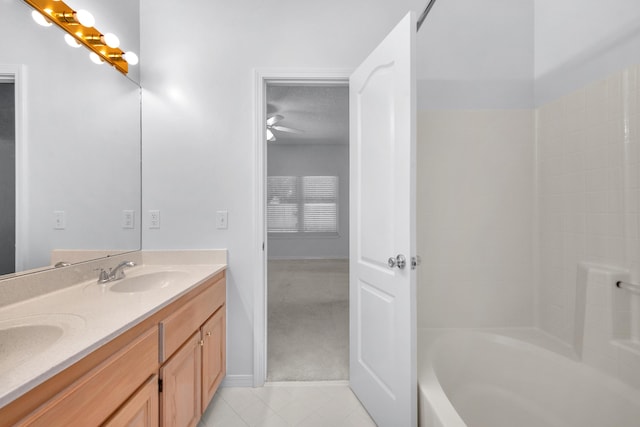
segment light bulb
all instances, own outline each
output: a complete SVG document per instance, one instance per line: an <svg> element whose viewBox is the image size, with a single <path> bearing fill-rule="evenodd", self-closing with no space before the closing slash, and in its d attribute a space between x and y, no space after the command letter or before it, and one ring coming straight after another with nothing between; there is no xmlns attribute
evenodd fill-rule
<svg viewBox="0 0 640 427"><path fill-rule="evenodd" d="M94 52L91 52L90 55L89 55L92 62L97 65L102 65L104 62L104 60L98 55Z"/></svg>
<svg viewBox="0 0 640 427"><path fill-rule="evenodd" d="M75 48L79 48L81 45L74 37L69 34L65 34L64 38L66 43L71 47Z"/></svg>
<svg viewBox="0 0 640 427"><path fill-rule="evenodd" d="M53 24L43 15L34 9L31 14L34 21L40 25L45 27L49 27Z"/></svg>
<svg viewBox="0 0 640 427"><path fill-rule="evenodd" d="M132 51L128 51L123 54L122 58L130 65L137 65L139 61L139 59L137 55L133 52Z"/></svg>
<svg viewBox="0 0 640 427"><path fill-rule="evenodd" d="M85 27L90 28L94 26L95 24L95 19L91 13L83 9L81 9L75 12L74 13L74 17L79 23Z"/></svg>
<svg viewBox="0 0 640 427"><path fill-rule="evenodd" d="M273 141L275 140L275 136L273 134L270 129L266 129L266 136L268 141Z"/></svg>
<svg viewBox="0 0 640 427"><path fill-rule="evenodd" d="M102 38L103 42L108 46L112 48L118 48L120 44L120 40L119 39L115 34L111 33L107 33L102 36Z"/></svg>

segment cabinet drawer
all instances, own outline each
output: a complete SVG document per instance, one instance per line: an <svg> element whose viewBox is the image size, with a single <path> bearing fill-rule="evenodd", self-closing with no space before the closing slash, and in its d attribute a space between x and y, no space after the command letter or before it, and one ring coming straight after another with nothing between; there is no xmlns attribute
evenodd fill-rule
<svg viewBox="0 0 640 427"><path fill-rule="evenodd" d="M204 291L188 302L183 306L160 323L161 344L160 353L160 361L163 362L167 360L217 309L224 304L225 298L225 280L223 276Z"/></svg>
<svg viewBox="0 0 640 427"><path fill-rule="evenodd" d="M158 369L158 327L153 327L134 340L117 353L106 360L44 405L32 415L18 425L29 426L44 426L48 427L59 426L78 426L99 425L104 421Z"/></svg>

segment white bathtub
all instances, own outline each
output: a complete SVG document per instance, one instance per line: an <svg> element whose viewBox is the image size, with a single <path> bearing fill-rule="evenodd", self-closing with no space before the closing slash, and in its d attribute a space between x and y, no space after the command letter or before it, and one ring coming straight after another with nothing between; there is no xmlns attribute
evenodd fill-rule
<svg viewBox="0 0 640 427"><path fill-rule="evenodd" d="M500 333L466 330L421 330L419 334L419 418L421 427L544 427L548 426L595 427L640 427L640 391L595 370L576 360L526 341L546 342L544 337L536 336L535 330L511 331L510 335L527 337L527 341L513 338ZM554 342L547 338L548 343Z"/></svg>

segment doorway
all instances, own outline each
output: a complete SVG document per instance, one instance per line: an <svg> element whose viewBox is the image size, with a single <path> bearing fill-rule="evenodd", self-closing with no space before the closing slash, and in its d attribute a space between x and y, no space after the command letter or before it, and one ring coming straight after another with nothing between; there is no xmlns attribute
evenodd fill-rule
<svg viewBox="0 0 640 427"><path fill-rule="evenodd" d="M16 114L15 81L14 77L9 75L5 76L0 75L0 198L1 202L0 207L0 275L16 272L16 166Z"/></svg>
<svg viewBox="0 0 640 427"><path fill-rule="evenodd" d="M266 381L305 381L348 380L349 352L348 272L349 236L349 140L348 86L346 81L266 80L265 84L264 113L265 127L264 222L265 232L266 360Z"/></svg>

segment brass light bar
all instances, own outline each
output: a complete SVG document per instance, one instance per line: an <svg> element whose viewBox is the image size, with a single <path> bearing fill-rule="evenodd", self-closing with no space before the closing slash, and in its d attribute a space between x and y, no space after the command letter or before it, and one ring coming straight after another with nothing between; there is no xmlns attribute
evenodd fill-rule
<svg viewBox="0 0 640 427"><path fill-rule="evenodd" d="M28 4L39 12L48 20L61 28L73 37L80 43L96 54L104 61L112 65L121 72L126 75L128 72L128 63L123 59L124 51L118 48L112 48L101 42L102 34L94 27L88 28L79 24L74 15L75 11L61 0L23 0Z"/></svg>

